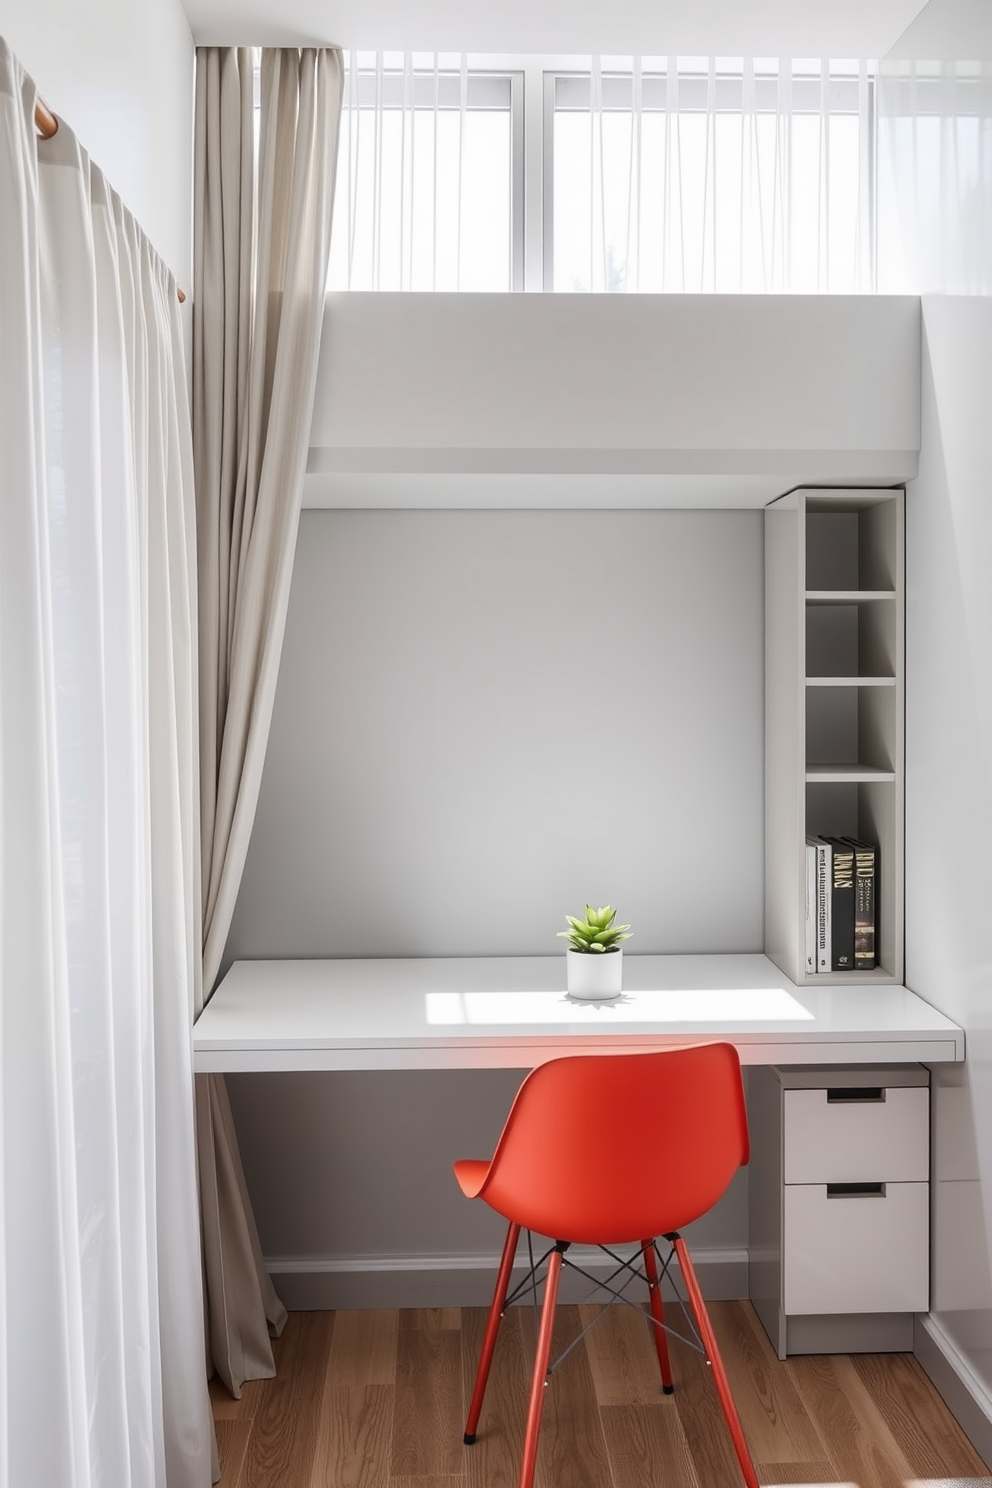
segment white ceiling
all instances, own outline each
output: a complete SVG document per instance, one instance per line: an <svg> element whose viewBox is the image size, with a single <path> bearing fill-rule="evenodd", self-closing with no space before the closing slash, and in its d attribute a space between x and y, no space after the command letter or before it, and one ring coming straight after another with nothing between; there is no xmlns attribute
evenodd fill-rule
<svg viewBox="0 0 992 1488"><path fill-rule="evenodd" d="M924 0L417 0L415 0L182 0L196 41L203 44L336 44L348 48L412 49L525 54L628 54L877 58L883 55L922 9Z"/></svg>

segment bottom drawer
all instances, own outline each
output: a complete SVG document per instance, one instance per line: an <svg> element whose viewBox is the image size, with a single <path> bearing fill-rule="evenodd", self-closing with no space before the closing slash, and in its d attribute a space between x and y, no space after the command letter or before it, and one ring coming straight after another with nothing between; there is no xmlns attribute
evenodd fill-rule
<svg viewBox="0 0 992 1488"><path fill-rule="evenodd" d="M863 1185L787 1185L784 1189L783 1278L783 1311L788 1314L921 1312L929 1307L929 1184L922 1182L880 1184L876 1191L862 1192Z"/></svg>

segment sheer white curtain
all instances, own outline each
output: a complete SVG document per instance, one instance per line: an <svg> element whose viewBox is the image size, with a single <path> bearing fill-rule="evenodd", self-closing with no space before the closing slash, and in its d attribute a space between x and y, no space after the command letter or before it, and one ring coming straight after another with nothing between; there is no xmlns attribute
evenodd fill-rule
<svg viewBox="0 0 992 1488"><path fill-rule="evenodd" d="M0 1488L204 1488L210 1478L210 1417L204 1382L203 1323L194 1163L190 1026L199 962L194 526L190 431L175 283L64 123L51 141L35 141L33 85L0 41L0 785Z"/></svg>
<svg viewBox="0 0 992 1488"><path fill-rule="evenodd" d="M874 163L873 78L867 62L794 61L790 59L633 58L629 69L606 68L593 56L588 73L555 77L551 152L554 289L602 292L870 292L874 287L872 212Z"/></svg>
<svg viewBox="0 0 992 1488"><path fill-rule="evenodd" d="M395 291L510 291L520 278L514 235L522 242L522 226L517 220L523 198L522 183L514 181L514 138L513 79L508 71L469 70L466 53L351 52L347 54L338 174L338 200L332 237L328 288Z"/></svg>

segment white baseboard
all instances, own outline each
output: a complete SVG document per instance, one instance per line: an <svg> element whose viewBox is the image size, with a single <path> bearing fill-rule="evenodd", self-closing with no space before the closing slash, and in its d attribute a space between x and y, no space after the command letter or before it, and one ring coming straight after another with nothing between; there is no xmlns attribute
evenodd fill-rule
<svg viewBox="0 0 992 1488"><path fill-rule="evenodd" d="M992 1464L992 1394L934 1315L928 1314L916 1317L914 1335L914 1354L956 1418L977 1452L987 1464ZM992 1478L978 1481L992 1483Z"/></svg>
<svg viewBox="0 0 992 1488"><path fill-rule="evenodd" d="M288 1310L399 1308L454 1306L489 1306L499 1262L497 1253L438 1256L336 1257L266 1257L266 1266L278 1294ZM696 1249L691 1254L706 1300L734 1299L747 1295L747 1250L742 1248ZM588 1300L592 1283L572 1272L564 1270L559 1295L563 1304ZM614 1267L597 1250L576 1246L571 1254L574 1261L595 1276L607 1277ZM515 1269L515 1277L523 1278L527 1268L524 1260ZM522 1241L520 1255L527 1255Z"/></svg>

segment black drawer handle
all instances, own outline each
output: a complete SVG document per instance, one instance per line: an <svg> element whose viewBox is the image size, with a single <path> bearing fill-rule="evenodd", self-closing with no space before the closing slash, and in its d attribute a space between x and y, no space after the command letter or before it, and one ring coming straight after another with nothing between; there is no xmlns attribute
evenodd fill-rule
<svg viewBox="0 0 992 1488"><path fill-rule="evenodd" d="M827 1183L826 1188L827 1198L866 1197L885 1197L886 1184L881 1182Z"/></svg>
<svg viewBox="0 0 992 1488"><path fill-rule="evenodd" d="M886 1091L884 1087L839 1087L827 1089L827 1103L883 1103L886 1098Z"/></svg>

